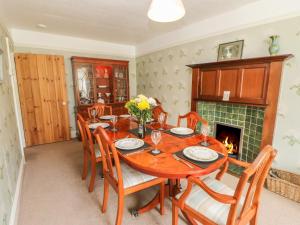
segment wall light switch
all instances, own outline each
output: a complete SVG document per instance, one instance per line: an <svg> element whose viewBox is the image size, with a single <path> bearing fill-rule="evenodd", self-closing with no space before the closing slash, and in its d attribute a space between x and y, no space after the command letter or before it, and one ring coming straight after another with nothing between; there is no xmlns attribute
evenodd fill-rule
<svg viewBox="0 0 300 225"><path fill-rule="evenodd" d="M224 91L223 94L223 101L229 101L230 95L230 91Z"/></svg>

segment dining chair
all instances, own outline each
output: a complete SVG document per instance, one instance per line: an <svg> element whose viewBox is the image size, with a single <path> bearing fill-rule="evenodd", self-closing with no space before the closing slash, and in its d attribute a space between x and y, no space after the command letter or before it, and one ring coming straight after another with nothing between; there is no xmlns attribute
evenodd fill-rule
<svg viewBox="0 0 300 225"><path fill-rule="evenodd" d="M101 151L102 155L104 156L102 166L103 164L104 186L104 195L103 199L102 212L105 213L107 209L108 198L109 192L109 185L111 185L118 195L118 206L117 215L115 223L116 225L120 225L122 222L123 211L124 205L124 200L125 196L156 185L160 185L160 214L163 215L164 211L164 198L165 186L166 178L159 178L145 174L134 169L123 162L120 162L117 151L113 143L110 138L106 132L102 127L99 127L95 130L94 135ZM115 166L113 168L113 161Z"/></svg>
<svg viewBox="0 0 300 225"><path fill-rule="evenodd" d="M112 115L112 106L107 105L102 103L96 103L94 104L90 107L87 108L89 118L90 118L91 120L92 116L91 114L92 110L96 110L97 114L96 113L96 117L99 117L105 115L108 110L108 112L109 115Z"/></svg>
<svg viewBox="0 0 300 225"><path fill-rule="evenodd" d="M181 121L184 119L188 120L187 121L187 127L194 130L196 129L197 125L199 122L203 125L208 125L208 122L197 113L192 111L184 115L179 115L178 118L177 126L180 127Z"/></svg>
<svg viewBox="0 0 300 225"><path fill-rule="evenodd" d="M260 196L268 172L271 166L273 160L276 155L276 151L269 145L262 149L257 157L252 164L231 158L229 158L224 167L227 170L229 162L245 168L241 175L235 190L230 188L220 181L221 177L219 173L216 178L207 177L202 180L192 176L188 177L188 183L187 188L183 193L176 196L172 201L172 225L178 225L178 210L180 209L192 225L193 224L197 224L195 220L205 225L244 225L248 224L253 225L257 225L257 216L260 203ZM243 191L246 191L246 196L242 197ZM246 186L249 181L249 187ZM221 175L224 174L222 170Z"/></svg>
<svg viewBox="0 0 300 225"><path fill-rule="evenodd" d="M152 118L156 121L158 121L158 119L161 113L163 113L165 115L163 125L165 125L167 120L168 114L166 111L164 111L161 105L157 105L159 106L154 107L152 111Z"/></svg>
<svg viewBox="0 0 300 225"><path fill-rule="evenodd" d="M98 147L98 145L94 145L94 141L90 130L88 124L80 114L77 114L78 121L78 125L80 132L82 141L84 148L84 159L83 166L82 179L85 180L87 176L88 170L88 162L90 157L91 167L91 176L88 190L91 192L94 190L94 186L96 174L97 170L96 165L102 161L102 158L101 153Z"/></svg>

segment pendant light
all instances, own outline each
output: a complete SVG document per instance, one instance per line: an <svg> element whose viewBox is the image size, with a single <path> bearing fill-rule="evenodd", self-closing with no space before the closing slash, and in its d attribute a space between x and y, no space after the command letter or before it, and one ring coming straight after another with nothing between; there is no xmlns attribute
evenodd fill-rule
<svg viewBox="0 0 300 225"><path fill-rule="evenodd" d="M152 0L151 4L148 10L148 17L152 20L158 22L172 22L181 19L185 14L185 9L183 4L181 0Z"/></svg>

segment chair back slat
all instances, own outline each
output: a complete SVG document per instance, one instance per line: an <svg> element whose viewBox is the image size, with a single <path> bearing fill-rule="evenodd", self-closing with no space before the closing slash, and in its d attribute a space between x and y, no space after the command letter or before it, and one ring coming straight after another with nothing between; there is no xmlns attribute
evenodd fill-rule
<svg viewBox="0 0 300 225"><path fill-rule="evenodd" d="M91 112L94 110L96 110L96 116L98 117L102 116L106 114L106 110L108 110L108 114L111 115L112 115L112 107L101 103L96 103L92 106L87 108L89 118L91 119L92 117Z"/></svg>
<svg viewBox="0 0 300 225"><path fill-rule="evenodd" d="M85 130L83 126L84 120L83 116L79 113L77 113L77 125L80 133L81 139L83 146L84 149L86 150L88 148L87 143L87 138Z"/></svg>
<svg viewBox="0 0 300 225"><path fill-rule="evenodd" d="M152 111L152 116L154 120L158 121L158 119L161 113L163 113L165 115L163 125L165 125L167 120L168 115L167 111L166 113L161 106L162 105L157 105L159 106L154 107Z"/></svg>
<svg viewBox="0 0 300 225"><path fill-rule="evenodd" d="M84 119L81 115L77 114L78 120L78 125L82 138L83 142L84 142L86 147L90 153L92 158L92 159L96 158L95 153L95 148L93 139L92 134L89 128L88 123L88 122L84 120Z"/></svg>
<svg viewBox="0 0 300 225"><path fill-rule="evenodd" d="M272 162L276 155L276 151L269 144L268 146L264 147L254 161L248 168L244 170L241 176L235 192L235 197L240 202L243 191L248 183L249 183L242 209L238 217L237 221L245 221L240 224L247 224L247 220L252 210L253 214L257 209L258 204L259 206L259 201L263 186L269 170L271 166ZM236 218L237 208L237 204L232 205L229 213L227 224L233 224Z"/></svg>
<svg viewBox="0 0 300 225"><path fill-rule="evenodd" d="M116 182L119 188L123 188L123 183L121 167L120 162L117 151L113 143L107 133L102 127L99 127L95 130L94 135L95 137L98 145L99 145L100 150L103 157L103 173L108 176ZM115 170L113 166L113 165L115 165Z"/></svg>
<svg viewBox="0 0 300 225"><path fill-rule="evenodd" d="M182 116L180 115L179 114L177 126L179 127L181 123L181 120L186 119L187 121L187 127L194 130L196 129L198 123L201 122L203 126L204 125L208 125L208 122L197 113L192 111Z"/></svg>

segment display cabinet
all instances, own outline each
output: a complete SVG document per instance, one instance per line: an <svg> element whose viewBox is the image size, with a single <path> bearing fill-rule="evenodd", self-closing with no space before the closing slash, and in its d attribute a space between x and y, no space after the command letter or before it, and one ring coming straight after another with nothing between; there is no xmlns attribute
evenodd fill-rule
<svg viewBox="0 0 300 225"><path fill-rule="evenodd" d="M129 84L128 65L128 61L115 60L80 57L71 57L73 72L74 90L77 112L86 113L86 108L96 103L104 103L112 106L113 114L117 115L127 113L127 110L123 107L129 98Z"/></svg>

